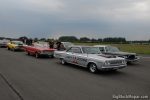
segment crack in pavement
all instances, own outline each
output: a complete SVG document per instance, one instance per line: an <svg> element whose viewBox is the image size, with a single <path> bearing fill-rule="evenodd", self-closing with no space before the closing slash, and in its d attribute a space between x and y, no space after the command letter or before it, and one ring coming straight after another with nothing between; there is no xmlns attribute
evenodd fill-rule
<svg viewBox="0 0 150 100"><path fill-rule="evenodd" d="M0 77L5 81L3 82L7 82L6 83L11 90L18 96L20 100L24 100L20 93L16 90L13 86L2 73L0 73Z"/></svg>

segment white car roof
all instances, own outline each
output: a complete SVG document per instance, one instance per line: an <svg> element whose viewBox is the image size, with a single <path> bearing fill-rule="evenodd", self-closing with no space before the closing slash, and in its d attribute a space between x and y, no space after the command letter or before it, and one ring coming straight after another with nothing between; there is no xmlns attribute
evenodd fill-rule
<svg viewBox="0 0 150 100"><path fill-rule="evenodd" d="M69 47L93 47L95 46L91 46L79 45L74 45Z"/></svg>
<svg viewBox="0 0 150 100"><path fill-rule="evenodd" d="M106 47L110 45L108 45L94 45L94 47Z"/></svg>
<svg viewBox="0 0 150 100"><path fill-rule="evenodd" d="M13 40L13 41L10 42L21 42L22 44L22 41Z"/></svg>

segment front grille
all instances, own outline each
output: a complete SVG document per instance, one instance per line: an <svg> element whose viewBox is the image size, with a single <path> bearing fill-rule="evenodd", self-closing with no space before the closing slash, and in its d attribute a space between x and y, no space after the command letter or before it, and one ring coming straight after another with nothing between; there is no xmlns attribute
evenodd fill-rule
<svg viewBox="0 0 150 100"><path fill-rule="evenodd" d="M123 64L122 63L124 62L121 60L115 60L108 62L113 65Z"/></svg>
<svg viewBox="0 0 150 100"><path fill-rule="evenodd" d="M43 51L44 54L52 55L54 53L51 51Z"/></svg>
<svg viewBox="0 0 150 100"><path fill-rule="evenodd" d="M134 58L135 60L135 55L129 55L127 59L133 60Z"/></svg>

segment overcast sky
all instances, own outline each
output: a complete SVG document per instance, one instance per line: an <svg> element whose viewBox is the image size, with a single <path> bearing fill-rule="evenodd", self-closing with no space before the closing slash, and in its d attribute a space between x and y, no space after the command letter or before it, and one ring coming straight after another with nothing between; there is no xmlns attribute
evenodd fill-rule
<svg viewBox="0 0 150 100"><path fill-rule="evenodd" d="M65 35L81 37L86 36L92 38L96 38L113 37L117 36L118 37L124 37L128 40L150 40L150 0L0 0L0 36L11 37L21 37L19 36L38 37L40 38L44 37L57 38L62 35Z"/></svg>

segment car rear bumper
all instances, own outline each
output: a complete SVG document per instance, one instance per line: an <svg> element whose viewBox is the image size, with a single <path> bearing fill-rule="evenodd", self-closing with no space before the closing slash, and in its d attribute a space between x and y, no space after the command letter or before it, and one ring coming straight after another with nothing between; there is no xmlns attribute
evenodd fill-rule
<svg viewBox="0 0 150 100"><path fill-rule="evenodd" d="M0 44L0 47L7 47L7 44Z"/></svg>

